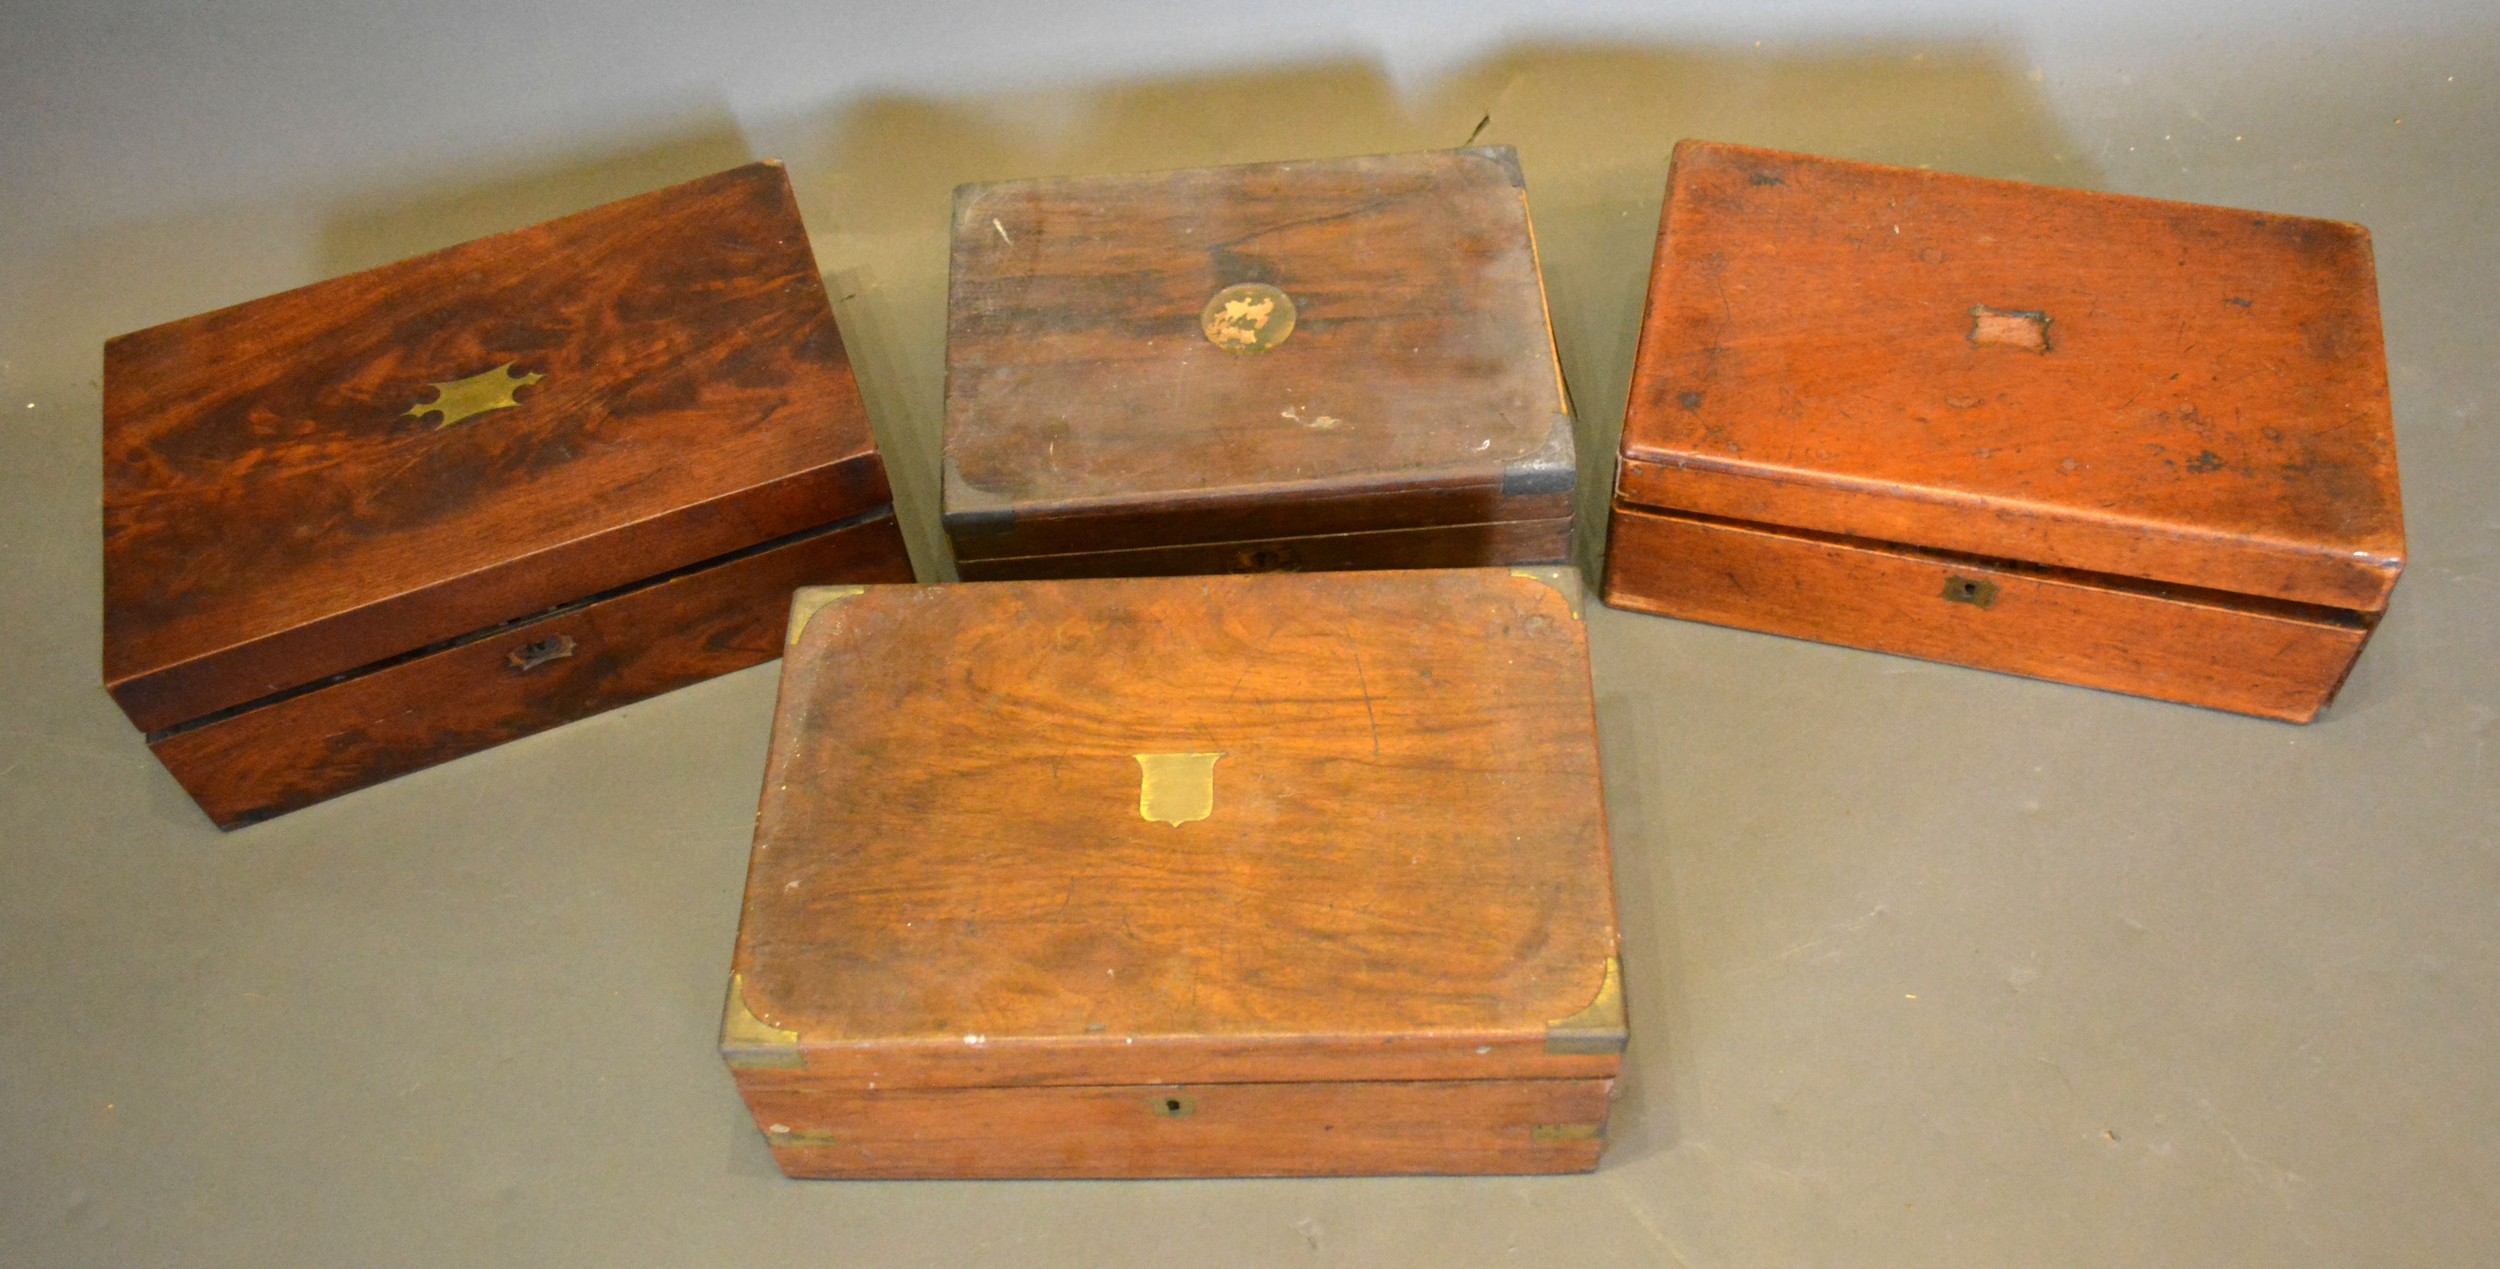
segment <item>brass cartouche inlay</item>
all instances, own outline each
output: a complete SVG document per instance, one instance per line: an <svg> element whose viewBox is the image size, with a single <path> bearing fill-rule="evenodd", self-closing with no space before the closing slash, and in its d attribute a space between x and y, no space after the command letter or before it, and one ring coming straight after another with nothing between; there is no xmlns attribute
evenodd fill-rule
<svg viewBox="0 0 2500 1269"><path fill-rule="evenodd" d="M1201 326L1208 340L1230 351L1247 354L1266 351L1283 342L1293 332L1297 314L1293 300L1282 291L1266 284L1246 283L1226 287L1215 294L1201 313Z"/></svg>
<svg viewBox="0 0 2500 1269"><path fill-rule="evenodd" d="M439 430L487 412L520 405L514 394L520 388L538 383L545 377L539 373L512 374L513 363L508 363L464 379L431 384L436 394L434 400L418 402L405 412L407 416L421 418L438 412L442 417L434 429Z"/></svg>

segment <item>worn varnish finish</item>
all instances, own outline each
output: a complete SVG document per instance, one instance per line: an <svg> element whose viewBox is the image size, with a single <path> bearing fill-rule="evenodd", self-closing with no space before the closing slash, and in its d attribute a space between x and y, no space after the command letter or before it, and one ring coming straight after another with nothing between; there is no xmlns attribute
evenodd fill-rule
<svg viewBox="0 0 2500 1269"><path fill-rule="evenodd" d="M968 575L1027 576L1026 557L1252 543L1271 538L1569 517L1575 476L1569 403L1561 385L1517 160L1507 147L969 186L958 192L950 289L944 496L946 529ZM1243 353L1209 339L1201 315L1220 292L1246 284L1275 289L1295 311L1290 334L1264 351ZM1461 564L1563 559L1559 554L1482 554ZM1401 567L1394 553L1343 560L1342 567ZM1116 574L1130 557L1106 557L1093 572Z"/></svg>
<svg viewBox="0 0 2500 1269"><path fill-rule="evenodd" d="M723 1052L784 1167L803 1175L1201 1175L1306 1172L1562 1170L1592 1166L1624 1035L1613 904L1584 637L1567 571L1460 570L811 589L798 596L735 960ZM1211 755L1211 804L1142 787L1148 755ZM1195 1113L1145 1115L1165 1097L1188 1100Z"/></svg>
<svg viewBox="0 0 2500 1269"><path fill-rule="evenodd" d="M2342 682L2402 569L2405 548L2373 267L2366 231L2348 224L2055 189L1688 141L1677 149L1620 457L1607 602L2285 718L2311 718ZM1882 598L1933 552L2121 593L2009 613L1937 597L1932 611ZM2288 652L2273 640L2294 626L2306 632Z"/></svg>
<svg viewBox="0 0 2500 1269"><path fill-rule="evenodd" d="M889 506L887 483L787 180L778 165L758 164L522 230L114 339L104 351L105 680L141 728L164 733L511 622ZM504 717L487 730L503 732L563 721L553 702L533 720ZM403 763L414 736L402 736L356 778ZM471 724L446 714L444 750L459 750ZM610 627L620 649L640 636ZM319 795L297 783L286 800Z"/></svg>
<svg viewBox="0 0 2500 1269"><path fill-rule="evenodd" d="M236 827L577 719L778 657L790 593L826 578L908 583L913 573L892 515L881 513L864 523L810 533L801 539L489 632L274 702L152 737L151 749L220 827Z"/></svg>

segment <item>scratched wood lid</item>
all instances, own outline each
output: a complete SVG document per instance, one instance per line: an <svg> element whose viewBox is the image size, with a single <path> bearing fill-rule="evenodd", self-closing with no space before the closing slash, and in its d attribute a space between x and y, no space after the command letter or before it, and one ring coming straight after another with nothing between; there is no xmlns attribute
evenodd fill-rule
<svg viewBox="0 0 2500 1269"><path fill-rule="evenodd" d="M1677 147L1621 449L1618 497L1637 505L2351 610L2381 610L2404 561L2404 537L2373 264L2367 231L2350 224L2020 184L1688 141Z"/></svg>
<svg viewBox="0 0 2500 1269"><path fill-rule="evenodd" d="M119 337L106 344L104 380L105 678L136 722L153 730L872 509L888 500L881 465L785 173L760 163L529 228Z"/></svg>
<svg viewBox="0 0 2500 1269"><path fill-rule="evenodd" d="M722 1038L743 1083L933 1086L1611 1075L1624 1042L1620 971L1585 639L1569 570L1481 570L814 588L797 597Z"/></svg>
<svg viewBox="0 0 2500 1269"><path fill-rule="evenodd" d="M973 558L1564 516L1575 473L1570 414L1555 356L1518 159L1507 146L1164 172L965 185L957 194L950 279L943 502L958 555Z"/></svg>

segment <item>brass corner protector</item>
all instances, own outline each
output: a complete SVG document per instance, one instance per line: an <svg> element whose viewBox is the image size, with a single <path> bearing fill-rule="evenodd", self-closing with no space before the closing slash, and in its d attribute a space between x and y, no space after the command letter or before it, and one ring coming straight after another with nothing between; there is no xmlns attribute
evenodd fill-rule
<svg viewBox="0 0 2500 1269"><path fill-rule="evenodd" d="M866 587L859 585L803 587L793 593L786 642L786 646L796 646L811 619L824 608L834 603L856 597L865 593Z"/></svg>
<svg viewBox="0 0 2500 1269"><path fill-rule="evenodd" d="M1516 149L1510 144L1463 145L1458 152L1491 162L1504 170L1508 185L1525 190L1524 172Z"/></svg>
<svg viewBox="0 0 2500 1269"><path fill-rule="evenodd" d="M1569 412L1557 412L1546 437L1536 448L1505 463L1502 472L1501 493L1503 497L1534 496L1571 493L1577 489L1577 470L1575 424Z"/></svg>
<svg viewBox="0 0 2500 1269"><path fill-rule="evenodd" d="M1532 581L1551 589L1563 598L1575 620L1583 618L1585 587L1578 568L1571 564L1533 566L1515 566L1510 569L1511 576Z"/></svg>
<svg viewBox="0 0 2500 1269"><path fill-rule="evenodd" d="M1013 531L1016 524L1016 507L1013 500L992 490L971 483L963 474L954 455L946 453L941 460L940 518L942 530L951 538L1003 536Z"/></svg>
<svg viewBox="0 0 2500 1269"><path fill-rule="evenodd" d="M1604 1140L1606 1126L1603 1122L1594 1123L1539 1124L1533 1126L1530 1133L1532 1140L1539 1142L1564 1142L1569 1141Z"/></svg>
<svg viewBox="0 0 2500 1269"><path fill-rule="evenodd" d="M765 1128L765 1135L771 1148L821 1148L840 1144L839 1136L830 1130L796 1128L776 1123Z"/></svg>
<svg viewBox="0 0 2500 1269"><path fill-rule="evenodd" d="M1622 1054L1627 1044L1628 1034L1619 957L1608 957L1605 963L1603 980L1594 999L1583 1010L1546 1024L1546 1052L1550 1054L1591 1055Z"/></svg>
<svg viewBox="0 0 2500 1269"><path fill-rule="evenodd" d="M798 1048L799 1032L774 1027L757 1017L745 1002L743 975L733 974L724 1009L719 1048L725 1062L733 1069L799 1069L805 1065Z"/></svg>

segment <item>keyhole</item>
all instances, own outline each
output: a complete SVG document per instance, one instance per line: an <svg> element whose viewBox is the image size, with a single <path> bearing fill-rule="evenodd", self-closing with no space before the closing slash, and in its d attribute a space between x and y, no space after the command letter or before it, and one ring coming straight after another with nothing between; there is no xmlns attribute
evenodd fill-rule
<svg viewBox="0 0 2500 1269"><path fill-rule="evenodd" d="M1983 609L1991 606L1998 594L1998 585L1992 581L1955 576L1948 576L1942 596L1946 601L1972 605Z"/></svg>
<svg viewBox="0 0 2500 1269"><path fill-rule="evenodd" d="M1237 558L1239 568L1243 571L1259 573L1299 571L1300 561L1297 553L1288 547L1260 547L1240 551Z"/></svg>
<svg viewBox="0 0 2500 1269"><path fill-rule="evenodd" d="M527 672L547 663L573 656L576 650L576 643L570 636L554 635L515 648L507 655L507 664L515 672Z"/></svg>

